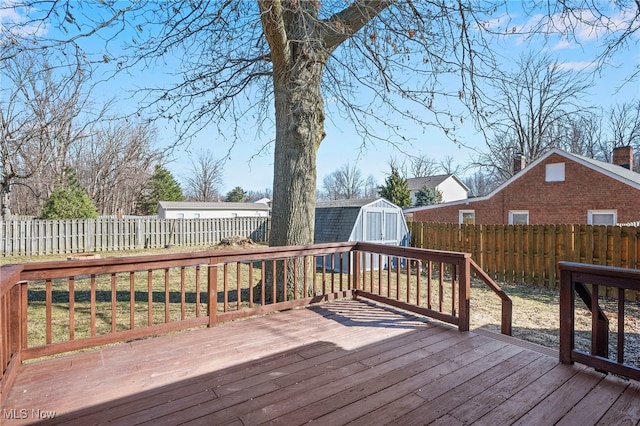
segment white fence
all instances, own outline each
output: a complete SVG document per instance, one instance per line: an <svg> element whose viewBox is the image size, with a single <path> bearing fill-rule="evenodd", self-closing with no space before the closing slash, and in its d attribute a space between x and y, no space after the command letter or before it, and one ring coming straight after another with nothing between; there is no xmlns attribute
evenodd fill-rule
<svg viewBox="0 0 640 426"><path fill-rule="evenodd" d="M197 219L152 219L148 218L51 220L12 220L0 221L0 256L21 256L128 250L147 248L160 248L172 245L183 246L213 245L219 243L222 239L235 236L247 237L257 242L268 242L270 225L269 218L261 217L251 218Z"/></svg>

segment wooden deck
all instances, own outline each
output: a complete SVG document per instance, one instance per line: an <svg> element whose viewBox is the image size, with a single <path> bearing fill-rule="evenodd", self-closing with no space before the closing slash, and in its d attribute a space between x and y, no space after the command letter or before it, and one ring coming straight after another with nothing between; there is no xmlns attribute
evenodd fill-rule
<svg viewBox="0 0 640 426"><path fill-rule="evenodd" d="M103 423L127 425L154 424L252 425L265 423L291 425L309 422L326 425L351 424L485 424L493 426L507 424L539 425L554 424L637 424L640 419L640 383L604 375L578 365L559 365L557 352L482 331L460 333L452 327L379 307L366 302L349 300L336 302L155 338L127 343L23 366L2 410L2 425L32 422L55 411L54 423L85 425Z"/></svg>

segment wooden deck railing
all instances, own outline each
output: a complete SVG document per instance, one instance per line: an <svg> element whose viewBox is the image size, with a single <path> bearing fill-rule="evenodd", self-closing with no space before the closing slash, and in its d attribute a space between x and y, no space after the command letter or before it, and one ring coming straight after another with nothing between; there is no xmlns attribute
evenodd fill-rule
<svg viewBox="0 0 640 426"><path fill-rule="evenodd" d="M470 274L476 268L468 254L364 243L336 243L330 244L219 251L215 250L190 253L33 263L0 268L0 332L2 371L0 386L2 391L9 387L17 365L26 360L200 326L214 326L220 322L292 308L343 297L363 297L453 324L463 331L469 330ZM503 332L510 331L510 310L508 316L503 315Z"/></svg>
<svg viewBox="0 0 640 426"><path fill-rule="evenodd" d="M640 380L640 368L625 363L625 291L640 291L640 270L623 268L581 264L572 262L560 262L559 267L561 276L560 287L560 361L565 364L570 364L577 361L595 368L600 371L609 372ZM589 353L575 348L575 307L576 294L583 301L586 307L591 313L591 345ZM616 290L617 320L616 324L617 334L615 341L616 356L614 360L609 358L609 322L600 304L606 286Z"/></svg>

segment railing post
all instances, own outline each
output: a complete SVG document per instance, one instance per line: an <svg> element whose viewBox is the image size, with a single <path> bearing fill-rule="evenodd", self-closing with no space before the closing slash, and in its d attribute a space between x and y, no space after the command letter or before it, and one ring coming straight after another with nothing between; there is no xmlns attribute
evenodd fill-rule
<svg viewBox="0 0 640 426"><path fill-rule="evenodd" d="M218 275L218 263L217 259L210 259L210 262L208 270L208 300L207 305L209 320L208 327L213 327L217 325L217 297L218 289L217 291Z"/></svg>
<svg viewBox="0 0 640 426"><path fill-rule="evenodd" d="M460 270L459 273L459 323L458 327L459 331L469 331L470 325L470 290L471 258L469 254L465 254L463 261L459 265Z"/></svg>
<svg viewBox="0 0 640 426"><path fill-rule="evenodd" d="M572 272L564 269L562 263L560 263L560 290L559 294L560 312L560 323L559 340L560 346L559 355L559 359L562 364L573 364L572 353L574 347L574 308L575 302L574 289L572 277Z"/></svg>

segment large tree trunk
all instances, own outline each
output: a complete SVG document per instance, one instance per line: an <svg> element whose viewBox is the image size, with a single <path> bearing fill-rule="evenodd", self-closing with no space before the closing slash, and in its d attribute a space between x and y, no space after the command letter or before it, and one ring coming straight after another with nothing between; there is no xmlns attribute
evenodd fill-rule
<svg viewBox="0 0 640 426"><path fill-rule="evenodd" d="M262 16L264 31L271 48L271 58L273 66L273 84L274 90L276 135L275 139L272 220L270 239L270 246L313 244L316 195L316 152L324 136L324 105L321 88L321 81L327 54L318 37L313 37L314 25L300 25L300 20L304 20L314 13L312 2L295 2L282 9L272 4ZM278 269L286 268L286 284L280 274L275 278L272 270L267 276L267 294L271 294L271 287L276 281L278 298L282 300L284 291L292 296L294 279L300 288L303 284L303 269L301 261L295 269L292 261L279 262Z"/></svg>

